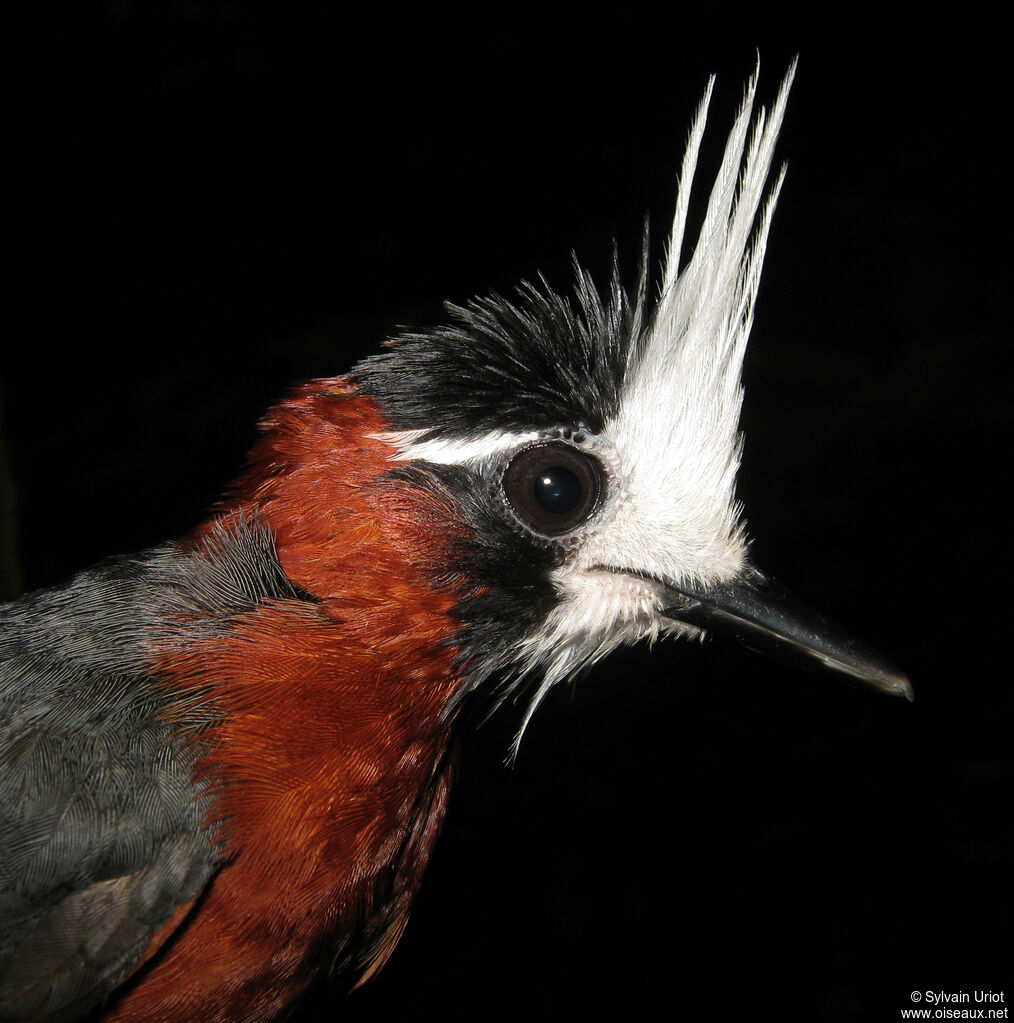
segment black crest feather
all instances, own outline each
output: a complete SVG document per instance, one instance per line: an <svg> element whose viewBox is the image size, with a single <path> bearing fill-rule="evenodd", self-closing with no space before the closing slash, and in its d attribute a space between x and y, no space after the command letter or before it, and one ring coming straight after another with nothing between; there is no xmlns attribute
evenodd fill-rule
<svg viewBox="0 0 1014 1023"><path fill-rule="evenodd" d="M596 432L617 409L629 355L641 332L646 259L642 259L639 283L632 299L623 287L615 251L612 276L605 298L575 260L575 284L571 296L556 294L540 275L538 286L523 281L510 301L497 294L471 299L464 307L447 303L448 325L394 337L384 352L363 359L352 374L362 388L377 399L394 429L427 431L424 437L458 437L495 429L542 429L569 423Z"/></svg>

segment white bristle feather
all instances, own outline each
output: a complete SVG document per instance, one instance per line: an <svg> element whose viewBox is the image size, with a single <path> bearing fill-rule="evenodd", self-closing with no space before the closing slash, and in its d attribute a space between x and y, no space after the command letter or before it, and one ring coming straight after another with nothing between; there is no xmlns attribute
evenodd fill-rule
<svg viewBox="0 0 1014 1023"><path fill-rule="evenodd" d="M545 673L527 708L518 741L539 702L553 685L594 662L622 643L655 638L662 633L699 636L699 630L658 617L659 595L645 578L710 583L730 578L744 568L747 540L734 490L741 449L738 427L743 394L741 376L772 216L784 178L784 167L769 190L766 186L795 68L791 65L769 115L761 108L751 124L757 77L752 77L726 144L693 253L680 271L694 178L715 80L710 80L689 135L658 304L648 333L633 350L619 410L596 440L613 472L614 492L600 522L591 526L576 553L554 575L563 600L530 644L518 674L540 666Z"/></svg>

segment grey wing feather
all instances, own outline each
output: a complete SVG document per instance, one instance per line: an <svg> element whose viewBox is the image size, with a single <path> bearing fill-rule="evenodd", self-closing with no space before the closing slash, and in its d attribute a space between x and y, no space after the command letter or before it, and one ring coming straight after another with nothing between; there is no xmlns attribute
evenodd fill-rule
<svg viewBox="0 0 1014 1023"><path fill-rule="evenodd" d="M106 564L76 577L68 586L34 593L0 609L0 1020L72 1020L96 1005L128 975L175 908L197 896L214 872L218 851L204 824L208 798L191 778L197 751L176 739L162 717L167 698L149 677L144 650L144 633L163 612L153 582L173 560L169 548Z"/></svg>
<svg viewBox="0 0 1014 1023"><path fill-rule="evenodd" d="M105 998L132 971L156 932L179 906L198 896L216 872L224 852L206 823L211 795L192 775L202 749L193 738L187 743L166 723L168 703L198 716L197 731L215 722L213 696L194 702L184 694L171 695L151 676L152 637L175 634L179 643L228 633L232 620L266 600L314 601L312 596L291 585L280 565L271 532L261 523L236 515L217 519L197 547L167 545L135 556L113 559L77 575L68 585L32 593L0 608L0 1021L61 1021L74 1019ZM183 616L186 630L171 626Z"/></svg>

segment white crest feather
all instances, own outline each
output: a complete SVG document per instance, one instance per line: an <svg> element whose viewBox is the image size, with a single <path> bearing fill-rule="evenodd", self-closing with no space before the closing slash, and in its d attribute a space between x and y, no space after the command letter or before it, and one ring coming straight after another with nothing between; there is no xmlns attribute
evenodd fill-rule
<svg viewBox="0 0 1014 1023"><path fill-rule="evenodd" d="M641 569L662 579L712 581L730 576L742 567L746 542L734 493L740 450L738 427L742 398L741 374L772 214L784 176L784 168L768 191L768 178L795 66L791 67L769 114L762 107L752 120L757 74L751 80L729 136L694 250L684 268L680 269L690 196L714 80L709 84L689 136L659 301L652 326L632 353L620 411L604 432L616 449L630 499L610 527L588 547L587 555L602 564L621 565L636 551Z"/></svg>
<svg viewBox="0 0 1014 1023"><path fill-rule="evenodd" d="M742 399L741 375L771 219L785 171L767 188L774 150L795 68L792 64L769 114L762 108L753 116L757 74L751 79L727 141L692 255L680 270L691 195L714 79L709 83L689 135L659 300L652 324L631 352L619 410L595 441L604 462L610 466L614 486L600 520L588 530L574 556L553 573L562 600L546 625L528 641L517 669L519 676L539 664L545 673L528 706L518 741L539 702L555 683L599 659L618 645L664 634L699 635L699 631L659 614L659 583L721 582L744 569L747 542L734 490L741 449L738 428Z"/></svg>

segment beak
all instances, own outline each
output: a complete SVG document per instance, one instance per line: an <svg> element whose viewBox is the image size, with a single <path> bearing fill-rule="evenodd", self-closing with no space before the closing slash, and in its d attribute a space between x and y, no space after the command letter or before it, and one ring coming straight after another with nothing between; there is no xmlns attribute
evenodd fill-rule
<svg viewBox="0 0 1014 1023"><path fill-rule="evenodd" d="M874 649L851 635L819 613L808 608L779 585L755 570L749 569L730 581L706 587L684 586L677 588L667 585L662 612L665 616L715 633L729 635L747 647L793 661L812 664L816 662L832 670L858 679L886 693L913 700L913 692L909 680Z"/></svg>

